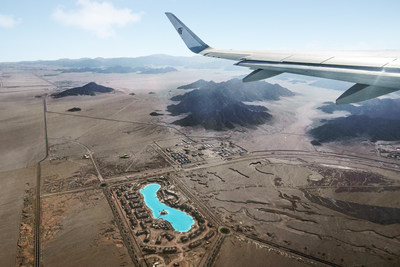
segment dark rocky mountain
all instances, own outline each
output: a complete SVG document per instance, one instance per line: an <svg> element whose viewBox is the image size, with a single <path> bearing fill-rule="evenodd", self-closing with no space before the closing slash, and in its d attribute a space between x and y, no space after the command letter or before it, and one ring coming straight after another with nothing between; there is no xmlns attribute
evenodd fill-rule
<svg viewBox="0 0 400 267"><path fill-rule="evenodd" d="M68 96L87 95L93 96L97 93L107 93L112 92L115 90L114 89L100 85L97 84L93 82L91 82L81 87L77 87L69 89L66 90L61 92L55 93L51 95L54 98L60 98Z"/></svg>
<svg viewBox="0 0 400 267"><path fill-rule="evenodd" d="M347 111L351 113L351 115L365 115L372 118L376 118L393 119L393 120L400 119L400 99L372 99L364 102L359 105L350 105L352 104L344 105L337 105L332 102L325 102L323 107L318 108L323 111L331 114L335 111L341 111L339 110Z"/></svg>
<svg viewBox="0 0 400 267"><path fill-rule="evenodd" d="M358 107L350 104L348 105L337 105L333 102L325 102L324 101L323 106L318 107L317 109L321 110L326 113L331 114L336 111L345 111L349 112L353 114L356 114L359 109Z"/></svg>
<svg viewBox="0 0 400 267"><path fill-rule="evenodd" d="M74 112L81 111L81 108L77 107L73 107L73 108L66 110L69 112Z"/></svg>
<svg viewBox="0 0 400 267"><path fill-rule="evenodd" d="M164 115L164 114L156 112L156 111L152 112L148 115L155 116L160 116Z"/></svg>
<svg viewBox="0 0 400 267"><path fill-rule="evenodd" d="M400 99L374 99L365 102L358 106L352 105L342 105L338 106L331 102L327 102L324 106L318 108L327 113L332 113L335 111L342 110L350 112L351 115L330 120L325 120L323 125L310 130L310 133L317 141L322 142L336 141L345 139L361 137L373 141L381 140L390 141L400 140Z"/></svg>
<svg viewBox="0 0 400 267"><path fill-rule="evenodd" d="M319 142L325 142L336 141L351 138L361 137L373 141L381 140L388 141L400 140L400 120L394 120L379 118L372 118L365 115L352 115L347 117L343 117L327 121L324 125L315 128L310 131L311 135Z"/></svg>
<svg viewBox="0 0 400 267"><path fill-rule="evenodd" d="M177 87L181 89L197 88L193 86L199 86L198 88L201 90L205 90L218 91L226 97L240 101L249 102L255 101L274 100L278 100L282 96L294 96L294 93L278 84L271 84L267 82L263 81L247 83L243 83L240 79L232 79L225 82L217 83L210 81L199 80L193 83L186 85ZM181 101L182 97L178 96L172 99L173 100ZM182 96L190 96L192 92L190 92Z"/></svg>
<svg viewBox="0 0 400 267"><path fill-rule="evenodd" d="M176 89L194 89L199 88L205 86L213 81L208 82L202 79L199 80L190 84L181 86Z"/></svg>
<svg viewBox="0 0 400 267"><path fill-rule="evenodd" d="M193 126L202 125L205 129L222 130L231 129L238 125L246 127L262 124L272 119L266 107L262 106L248 105L241 102L243 101L252 102L250 101L278 100L280 96L290 96L294 95L291 91L276 84L271 84L264 82L244 83L238 79L233 79L226 82L217 83L213 82L198 81L192 84L183 87L188 88L195 86L202 85L200 88L181 95L176 96L170 99L181 103L174 105L167 106L168 111L173 115L189 113L185 118L175 121L175 124L183 126Z"/></svg>

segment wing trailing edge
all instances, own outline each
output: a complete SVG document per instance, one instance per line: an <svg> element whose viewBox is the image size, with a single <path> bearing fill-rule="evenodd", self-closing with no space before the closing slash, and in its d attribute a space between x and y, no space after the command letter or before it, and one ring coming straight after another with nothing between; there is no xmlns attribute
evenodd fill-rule
<svg viewBox="0 0 400 267"><path fill-rule="evenodd" d="M343 93L336 101L336 104L340 105L345 104L355 103L368 100L371 99L387 94L397 91L398 89L368 85L362 84L356 84L350 88Z"/></svg>
<svg viewBox="0 0 400 267"><path fill-rule="evenodd" d="M250 82L262 80L284 73L282 72L268 70L258 69L254 71L250 73L250 74L243 78L243 82Z"/></svg>

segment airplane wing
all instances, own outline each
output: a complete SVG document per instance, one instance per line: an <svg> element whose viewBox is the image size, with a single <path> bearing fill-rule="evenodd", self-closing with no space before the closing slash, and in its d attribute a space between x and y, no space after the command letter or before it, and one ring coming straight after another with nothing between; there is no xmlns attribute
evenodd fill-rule
<svg viewBox="0 0 400 267"><path fill-rule="evenodd" d="M291 73L351 82L356 84L346 91L336 100L336 104L346 104L360 102L394 92L400 90L400 51L396 50L380 51L369 51L359 52L355 51L341 52L336 51L326 52L320 52L265 51L220 50L211 47L206 44L172 13L166 12L167 16L187 46L193 52L204 56L234 60L238 62L235 65L246 67L254 70L242 80L248 82L266 79L284 73Z"/></svg>

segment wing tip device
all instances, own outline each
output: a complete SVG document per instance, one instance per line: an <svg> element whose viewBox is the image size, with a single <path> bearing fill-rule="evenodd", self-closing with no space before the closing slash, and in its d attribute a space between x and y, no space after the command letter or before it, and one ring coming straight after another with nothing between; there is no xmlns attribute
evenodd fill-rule
<svg viewBox="0 0 400 267"><path fill-rule="evenodd" d="M193 52L197 54L208 48L210 47L204 42L194 33L181 21L172 13L170 12L165 12L166 15L180 36L188 48Z"/></svg>

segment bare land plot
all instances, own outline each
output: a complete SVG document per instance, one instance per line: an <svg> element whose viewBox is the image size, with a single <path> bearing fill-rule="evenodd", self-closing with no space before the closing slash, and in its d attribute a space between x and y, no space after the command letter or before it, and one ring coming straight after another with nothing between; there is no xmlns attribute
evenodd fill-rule
<svg viewBox="0 0 400 267"><path fill-rule="evenodd" d="M91 190L87 191L53 196L43 198L43 260L45 265L54 266L132 266L131 260L120 236L119 231L114 222L114 218L106 200L101 190Z"/></svg>
<svg viewBox="0 0 400 267"><path fill-rule="evenodd" d="M36 170L35 166L30 168L3 172L0 172L0 184L1 182L0 191L0 216L1 220L0 229L0 261L3 266L15 266L17 253L17 245L20 235L22 210L24 198L29 189L33 188L36 175Z"/></svg>

